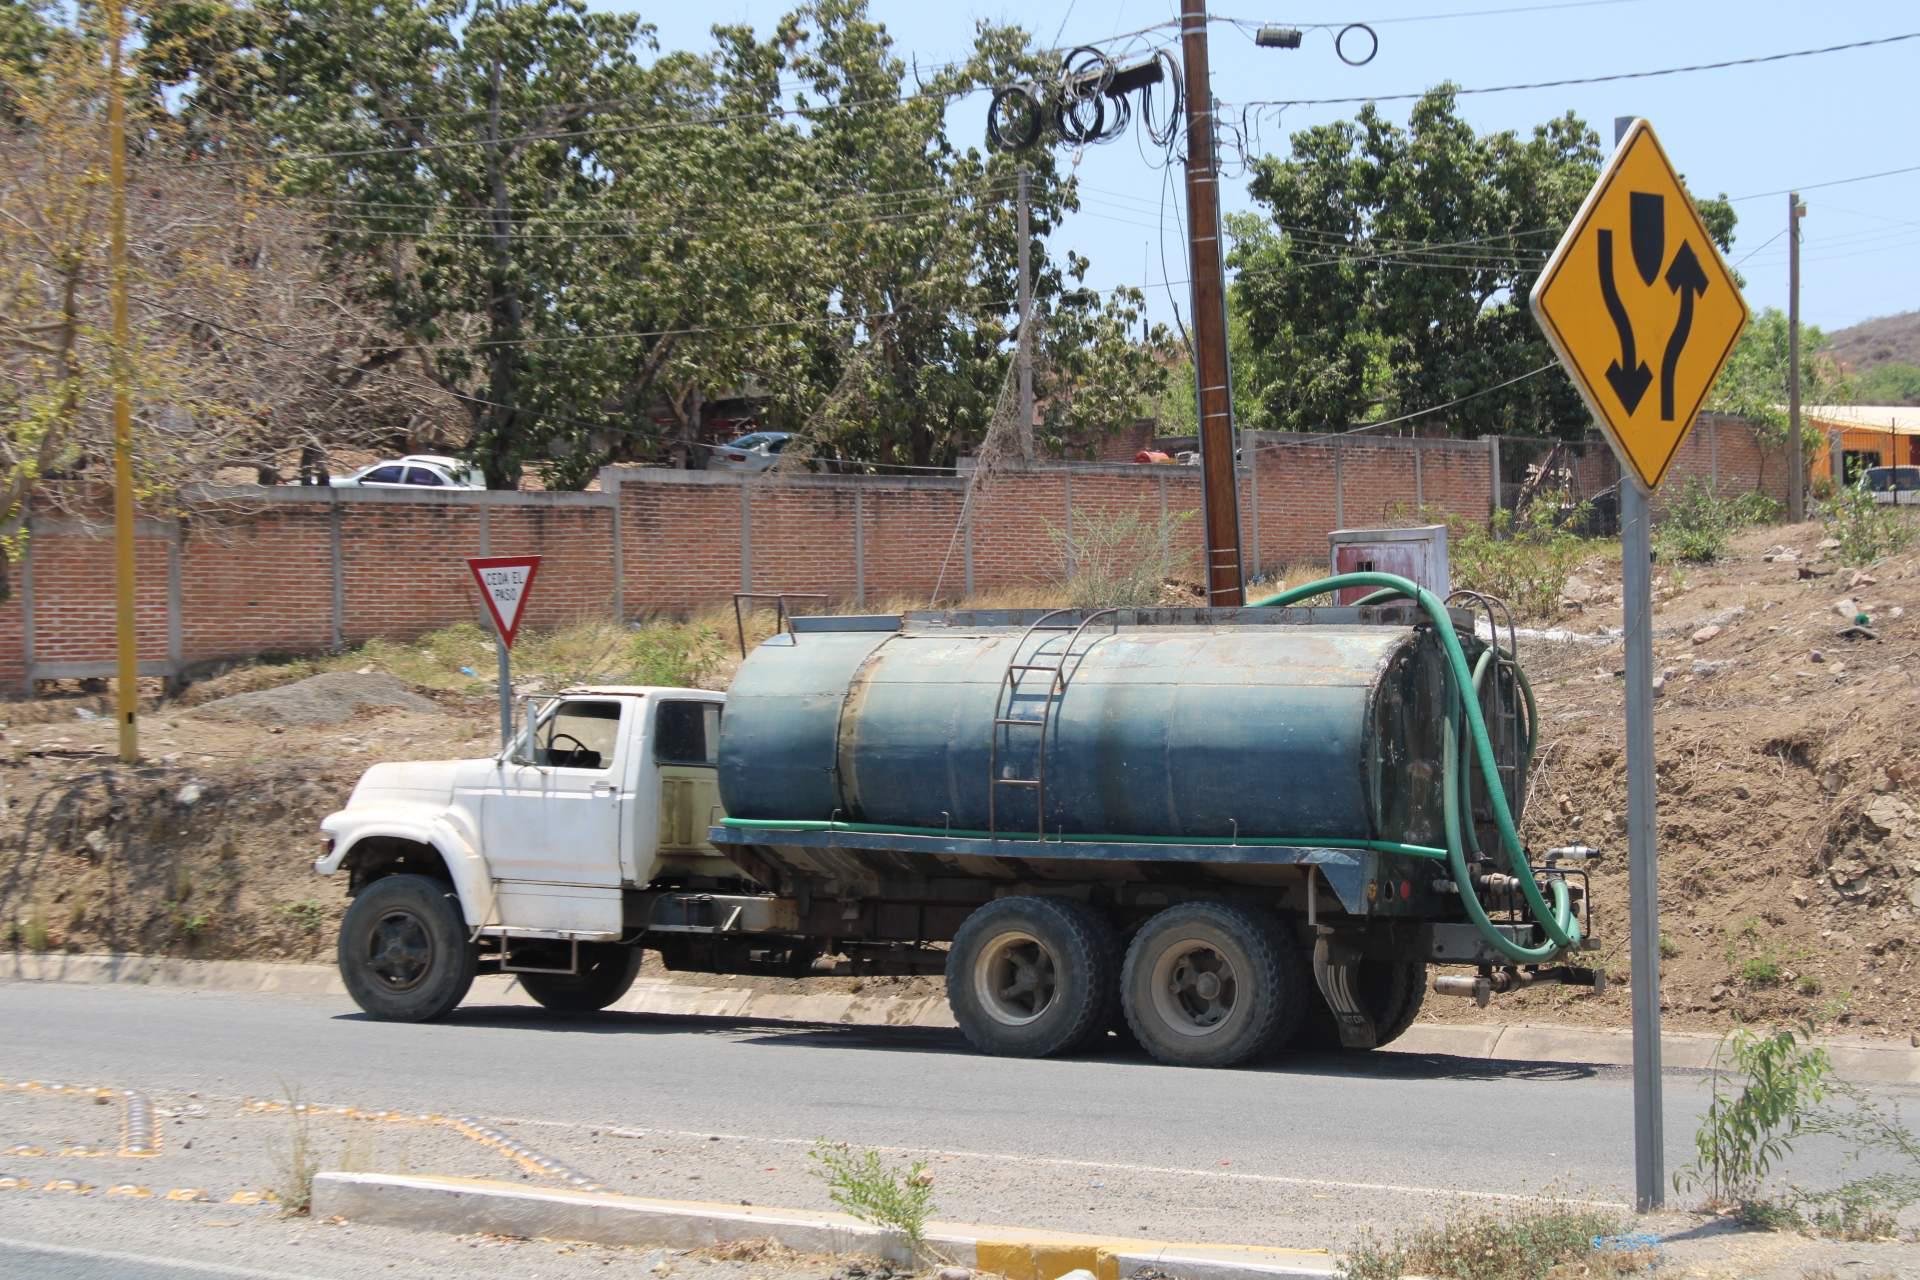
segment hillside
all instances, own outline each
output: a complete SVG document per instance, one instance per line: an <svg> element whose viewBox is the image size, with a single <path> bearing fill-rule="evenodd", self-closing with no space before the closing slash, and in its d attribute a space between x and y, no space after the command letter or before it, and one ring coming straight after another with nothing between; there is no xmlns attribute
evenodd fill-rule
<svg viewBox="0 0 1920 1280"><path fill-rule="evenodd" d="M1870 319L1827 334L1828 350L1858 374L1886 364L1920 365L1920 310Z"/></svg>

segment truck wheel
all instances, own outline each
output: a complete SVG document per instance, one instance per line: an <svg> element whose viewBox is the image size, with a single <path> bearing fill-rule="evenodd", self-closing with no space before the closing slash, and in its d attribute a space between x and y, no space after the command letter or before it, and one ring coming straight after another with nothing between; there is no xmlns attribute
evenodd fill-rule
<svg viewBox="0 0 1920 1280"><path fill-rule="evenodd" d="M1427 987L1427 963L1420 959L1379 959L1370 955L1361 960L1360 995L1375 1023L1377 1036L1376 1048L1384 1047L1403 1034L1413 1024L1423 1006ZM1348 1050L1341 1043L1335 1019L1318 987L1310 981L1312 991L1311 1008L1301 1027L1294 1047L1305 1050L1333 1052L1364 1052L1368 1050Z"/></svg>
<svg viewBox="0 0 1920 1280"><path fill-rule="evenodd" d="M349 994L363 1011L377 1019L413 1022L428 1021L443 1017L459 1004L469 990L477 969L477 952L469 940L457 897L445 882L418 875L394 875L371 882L353 900L343 920L338 943L338 965Z"/></svg>
<svg viewBox="0 0 1920 1280"><path fill-rule="evenodd" d="M516 975L526 993L546 1009L568 1013L589 1013L601 1010L617 1001L630 989L640 968L642 957L641 948L613 943L582 944L579 949L578 972L573 974L520 973Z"/></svg>
<svg viewBox="0 0 1920 1280"><path fill-rule="evenodd" d="M1141 1045L1156 1059L1170 1064L1220 1067L1242 1062L1291 1037L1308 1002L1302 972L1284 942L1279 921L1266 913L1230 904L1198 902L1173 906L1148 919L1129 947L1120 984L1125 1015Z"/></svg>
<svg viewBox="0 0 1920 1280"><path fill-rule="evenodd" d="M1115 996L1117 947L1108 921L1091 908L1077 901L1035 896L1001 898L974 911L956 932L946 964L948 1001L961 1031L978 1050L999 1056L1042 1057L1077 1049L1107 1029Z"/></svg>

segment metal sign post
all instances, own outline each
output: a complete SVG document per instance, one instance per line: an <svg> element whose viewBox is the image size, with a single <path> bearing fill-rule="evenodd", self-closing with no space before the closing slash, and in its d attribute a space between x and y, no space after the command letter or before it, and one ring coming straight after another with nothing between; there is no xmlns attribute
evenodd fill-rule
<svg viewBox="0 0 1920 1280"><path fill-rule="evenodd" d="M510 748L513 729L512 691L509 656L523 611L541 560L539 555L526 556L467 558L468 564L496 630L502 750Z"/></svg>
<svg viewBox="0 0 1920 1280"><path fill-rule="evenodd" d="M1645 120L1616 120L1616 149L1531 292L1534 314L1621 463L1622 588L1625 664L1636 1205L1646 1211L1664 1204L1664 1183L1654 751L1650 500L1674 459L1748 320L1747 306L1671 164Z"/></svg>

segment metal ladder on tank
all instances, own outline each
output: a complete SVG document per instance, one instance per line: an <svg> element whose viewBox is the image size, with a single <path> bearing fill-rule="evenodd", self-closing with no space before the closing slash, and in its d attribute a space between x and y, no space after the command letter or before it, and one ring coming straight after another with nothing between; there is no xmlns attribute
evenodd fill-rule
<svg viewBox="0 0 1920 1280"><path fill-rule="evenodd" d="M999 789L1005 786L1034 792L1036 812L1036 839L1045 840L1045 766L1047 733L1054 710L1066 692L1075 645L1090 624L1105 616L1117 615L1118 609L1111 606L1088 613L1076 623L1055 623L1051 620L1078 612L1073 609L1059 609L1043 614L1029 626L1011 652L997 691L990 736L988 810L990 835L998 836L997 813ZM1034 773L1031 777L1000 777L999 754L1003 734L1017 728L1039 730ZM1023 675L1036 672L1047 674L1048 686L1037 717L1009 716ZM1021 661L1029 640L1043 632L1071 632L1055 663Z"/></svg>

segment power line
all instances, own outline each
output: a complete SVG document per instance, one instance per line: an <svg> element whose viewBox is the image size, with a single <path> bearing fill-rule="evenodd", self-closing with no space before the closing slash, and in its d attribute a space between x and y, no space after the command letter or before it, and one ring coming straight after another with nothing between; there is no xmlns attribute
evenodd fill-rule
<svg viewBox="0 0 1920 1280"><path fill-rule="evenodd" d="M1336 21L1310 22L1294 20L1283 24L1306 29L1335 29L1349 25L1378 26L1494 16L1503 16L1638 3L1643 0L1561 0L1561 2L1499 8L1377 18L1343 19ZM1211 20L1246 27L1255 27L1274 23L1272 19L1259 20L1215 16Z"/></svg>
<svg viewBox="0 0 1920 1280"><path fill-rule="evenodd" d="M1919 31L1865 40L1759 56L1639 71L1469 88L1454 88L1450 91L1456 96L1542 89L1642 79L1755 65L1886 45L1920 38ZM1277 99L1251 100L1233 105L1250 108L1337 105L1422 99L1433 90L1424 91L1311 99Z"/></svg>
<svg viewBox="0 0 1920 1280"><path fill-rule="evenodd" d="M1392 418L1350 427L1338 432L1317 433L1332 436L1352 435L1402 423L1413 419L1438 413L1530 379L1557 367L1557 362L1550 362L1505 381L1473 392L1442 404L1418 410ZM1256 446L1256 451L1288 447L1297 441Z"/></svg>
<svg viewBox="0 0 1920 1280"><path fill-rule="evenodd" d="M1739 202L1801 191L1820 189L1911 173L1920 172L1920 164L1819 182L1800 184L1794 187L1730 197L1730 202Z"/></svg>

